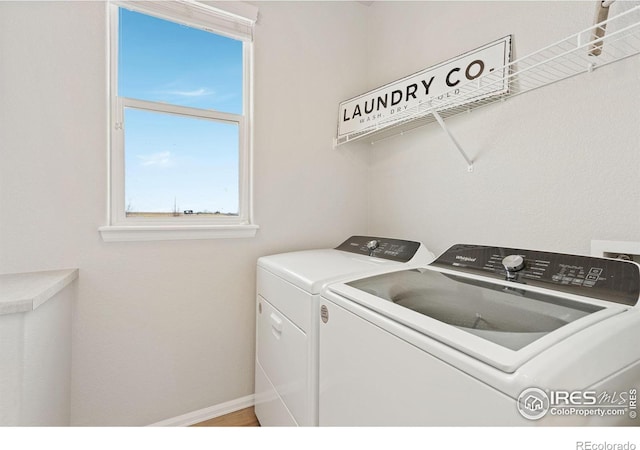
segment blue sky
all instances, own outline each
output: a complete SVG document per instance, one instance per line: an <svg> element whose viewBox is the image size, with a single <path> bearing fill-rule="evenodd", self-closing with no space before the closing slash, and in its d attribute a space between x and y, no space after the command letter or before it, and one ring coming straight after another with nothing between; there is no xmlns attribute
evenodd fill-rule
<svg viewBox="0 0 640 450"><path fill-rule="evenodd" d="M132 212L173 212L174 199L180 210L238 213L238 127L232 124L132 109L126 109L125 114L125 207ZM242 42L130 11L120 9L118 92L119 96L238 114L242 114Z"/></svg>

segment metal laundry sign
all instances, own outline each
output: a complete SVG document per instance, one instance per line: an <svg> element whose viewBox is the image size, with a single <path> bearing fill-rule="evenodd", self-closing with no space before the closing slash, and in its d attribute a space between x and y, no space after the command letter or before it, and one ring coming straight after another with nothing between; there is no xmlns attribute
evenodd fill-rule
<svg viewBox="0 0 640 450"><path fill-rule="evenodd" d="M378 88L359 96L341 103L339 107L338 138L353 134L387 127L406 119L412 110L434 99L442 100L446 95L457 106L508 92L508 81L503 77L507 74L496 73L498 82L492 82L489 87L470 97L466 96L456 103L455 96L460 94L460 86L494 71L504 71L505 66L510 62L511 48L511 35L503 38L399 80Z"/></svg>

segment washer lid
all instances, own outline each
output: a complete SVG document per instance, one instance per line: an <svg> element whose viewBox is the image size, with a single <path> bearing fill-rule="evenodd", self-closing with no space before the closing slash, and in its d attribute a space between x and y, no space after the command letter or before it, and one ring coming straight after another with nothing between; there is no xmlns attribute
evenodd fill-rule
<svg viewBox="0 0 640 450"><path fill-rule="evenodd" d="M622 306L530 286L520 286L504 281L492 280L468 274L462 274L431 266L426 268L393 272L330 286L330 290L486 363L506 372L512 372L536 355L568 336L627 309Z"/></svg>

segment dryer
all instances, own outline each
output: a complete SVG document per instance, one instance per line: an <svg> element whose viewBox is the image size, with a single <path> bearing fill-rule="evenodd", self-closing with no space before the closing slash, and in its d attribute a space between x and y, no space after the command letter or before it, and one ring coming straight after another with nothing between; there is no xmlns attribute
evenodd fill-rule
<svg viewBox="0 0 640 450"><path fill-rule="evenodd" d="M256 344L255 383L255 413L262 426L313 426L318 424L317 400L318 396L318 336L319 310L318 305L321 289L328 283L348 277L371 275L396 268L411 267L427 264L435 258L421 242L366 236L352 236L334 249L320 249L285 253L258 258L257 265Z"/></svg>
<svg viewBox="0 0 640 450"><path fill-rule="evenodd" d="M391 269L388 273L350 279L328 285L322 292L319 337L319 425L416 425L459 426L550 425L638 425L636 396L640 385L640 265L627 261L509 248L472 245L455 245L429 265L409 270Z"/></svg>

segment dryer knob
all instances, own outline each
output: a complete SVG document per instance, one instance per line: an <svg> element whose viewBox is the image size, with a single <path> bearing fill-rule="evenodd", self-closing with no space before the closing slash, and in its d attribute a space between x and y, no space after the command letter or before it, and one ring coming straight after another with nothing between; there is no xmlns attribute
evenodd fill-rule
<svg viewBox="0 0 640 450"><path fill-rule="evenodd" d="M503 258L502 263L505 268L507 272L516 272L522 270L524 267L524 263L525 261L523 256L519 255L510 255Z"/></svg>

